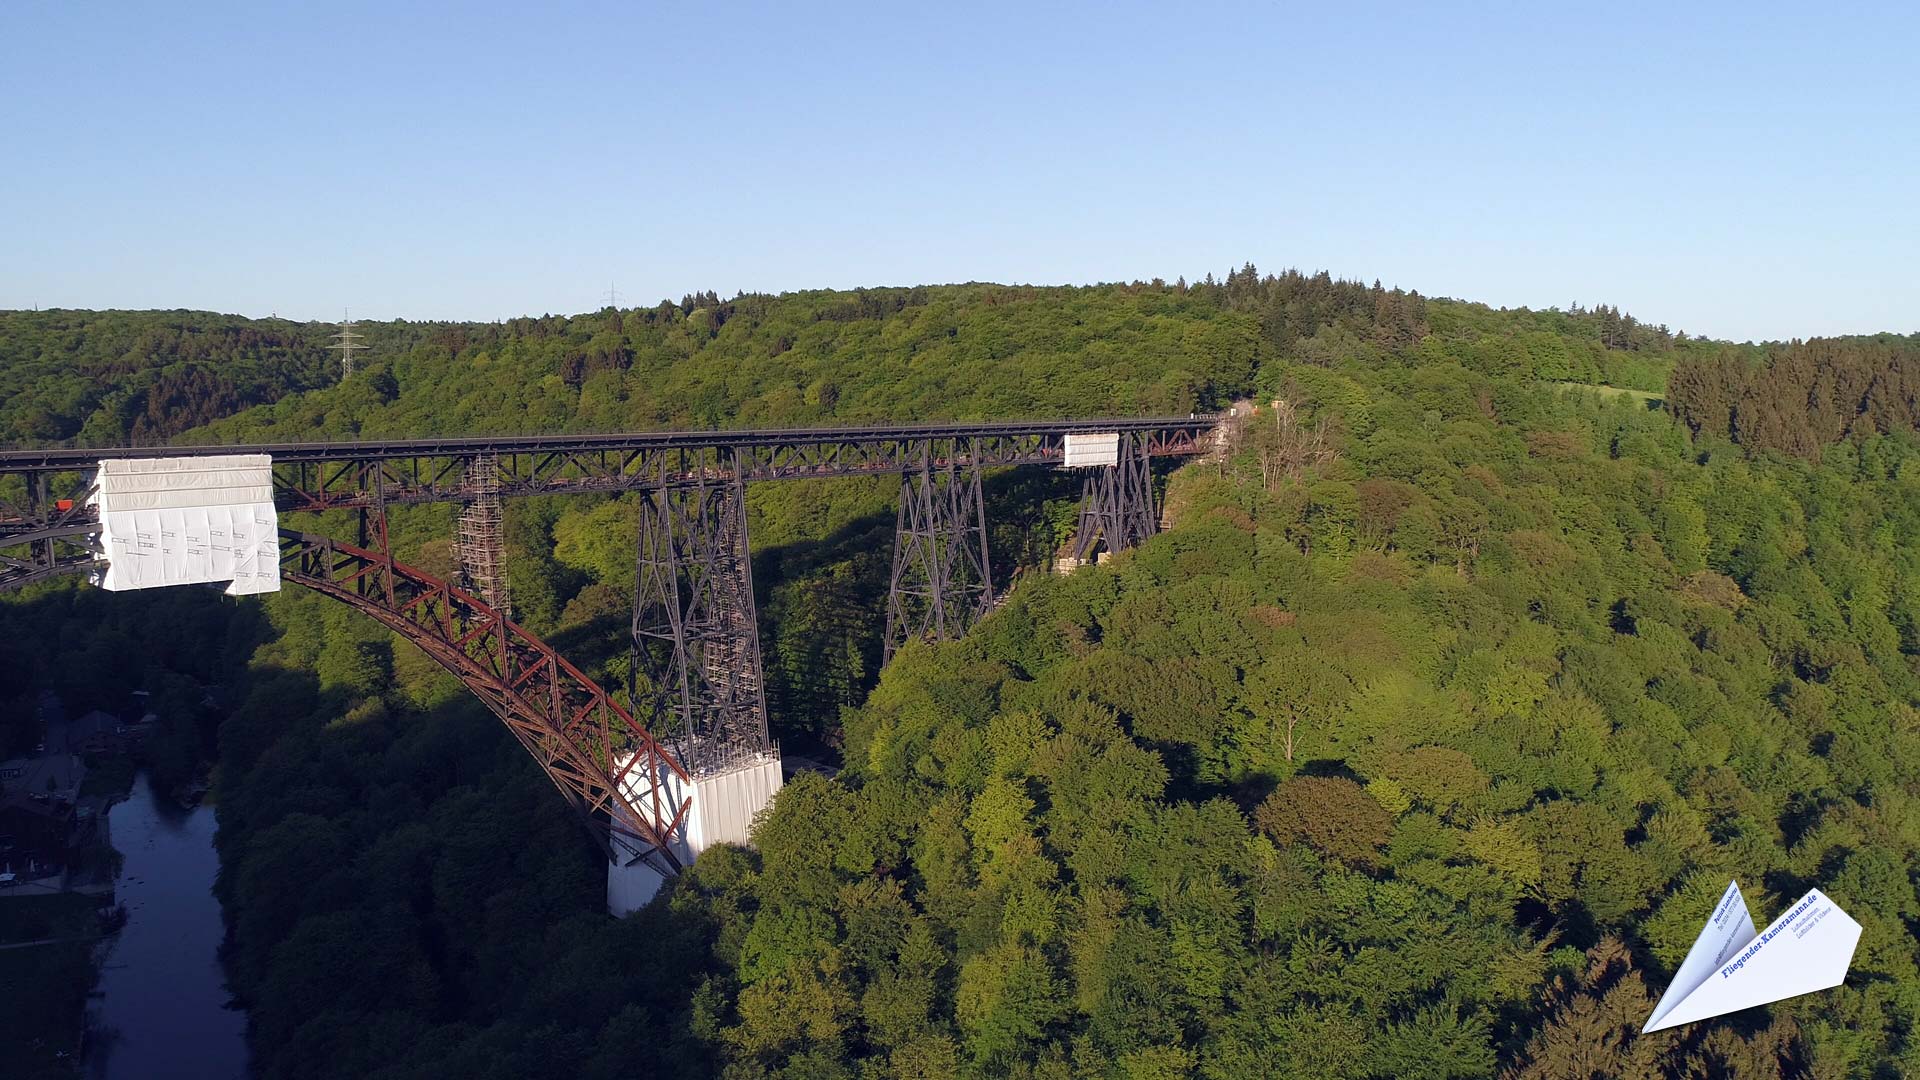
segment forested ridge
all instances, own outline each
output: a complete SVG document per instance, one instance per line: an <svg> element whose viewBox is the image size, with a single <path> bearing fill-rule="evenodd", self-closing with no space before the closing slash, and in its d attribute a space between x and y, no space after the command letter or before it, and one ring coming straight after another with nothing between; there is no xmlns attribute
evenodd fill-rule
<svg viewBox="0 0 1920 1080"><path fill-rule="evenodd" d="M1887 335L1798 341L1768 349L1758 358L1729 352L1705 356L1676 370L1670 390L1675 415L1693 431L1724 437L1751 449L1808 457L1817 456L1823 448L1851 436L1913 431L1920 427L1920 336Z"/></svg>
<svg viewBox="0 0 1920 1080"><path fill-rule="evenodd" d="M842 748L841 777L796 776L758 830L758 851L712 850L665 900L625 920L607 919L596 853L520 748L427 659L339 605L290 590L261 605L269 626L228 626L229 653L255 649L218 733L220 839L234 987L248 1006L263 1076L1240 1077L1897 1076L1919 1064L1914 875L1920 832L1920 448L1909 422L1826 424L1804 452L1747 439L1714 405L1799 350L1904 349L1898 342L1732 346L1649 327L1611 308L1512 312L1331 278L1240 269L1221 280L1049 289L977 285L721 299L709 293L646 309L393 332L344 382L314 359L307 382L177 438L192 440L1192 412L1247 396L1269 405L1238 428L1227 461L1190 463L1166 480L1171 530L1135 552L1063 578L1027 572L1004 607L960 643L910 648L879 674L875 606L885 579L893 484L862 480L761 484L750 499L777 737ZM1843 988L1652 1037L1635 1034L1729 876L1764 921L1811 885L1825 889L1866 927ZM611 684L621 685L634 512L630 498L519 500L508 514L515 600L524 622ZM1075 491L1046 474L1012 473L991 485L997 558L1037 565L1066 537ZM401 556L446 570L450 508L395 511ZM1566 382L1670 393L1670 412ZM22 605L120 601L56 585Z"/></svg>
<svg viewBox="0 0 1920 1080"><path fill-rule="evenodd" d="M336 329L330 325L184 311L0 311L0 430L9 445L156 445L214 419L333 381L326 347ZM437 324L386 323L371 327L366 339L387 348L402 348L447 330Z"/></svg>

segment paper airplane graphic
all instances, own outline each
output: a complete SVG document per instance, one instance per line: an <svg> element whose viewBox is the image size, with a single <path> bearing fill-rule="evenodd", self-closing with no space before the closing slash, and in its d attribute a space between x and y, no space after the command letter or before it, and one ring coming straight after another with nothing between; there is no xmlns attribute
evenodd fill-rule
<svg viewBox="0 0 1920 1080"><path fill-rule="evenodd" d="M1731 882L1645 1026L1644 1034L1836 986L1842 982L1861 933L1861 926L1818 889L1810 891L1763 931L1757 931L1736 882Z"/></svg>

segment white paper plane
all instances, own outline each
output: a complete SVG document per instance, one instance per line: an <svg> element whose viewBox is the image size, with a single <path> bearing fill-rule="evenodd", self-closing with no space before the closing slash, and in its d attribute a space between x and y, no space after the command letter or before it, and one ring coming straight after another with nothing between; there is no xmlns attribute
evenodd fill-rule
<svg viewBox="0 0 1920 1080"><path fill-rule="evenodd" d="M1819 890L1811 890L1764 930L1757 932L1736 882L1728 887L1642 1031L1652 1032L1839 985L1844 979L1862 927Z"/></svg>
<svg viewBox="0 0 1920 1080"><path fill-rule="evenodd" d="M1663 1017L1703 983L1714 970L1726 963L1730 955L1757 936L1756 928L1736 882L1730 882L1665 993L1657 1004L1644 1031L1657 1030Z"/></svg>

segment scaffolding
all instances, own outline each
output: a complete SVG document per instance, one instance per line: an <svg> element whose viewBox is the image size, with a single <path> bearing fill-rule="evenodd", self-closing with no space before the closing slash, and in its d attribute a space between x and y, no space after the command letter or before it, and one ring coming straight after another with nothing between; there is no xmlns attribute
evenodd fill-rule
<svg viewBox="0 0 1920 1080"><path fill-rule="evenodd" d="M459 516L456 528L455 545L463 582L475 596L507 617L511 618L511 598L505 558L503 532L504 513L500 493L498 460L493 453L479 453L467 462L465 487L470 496Z"/></svg>

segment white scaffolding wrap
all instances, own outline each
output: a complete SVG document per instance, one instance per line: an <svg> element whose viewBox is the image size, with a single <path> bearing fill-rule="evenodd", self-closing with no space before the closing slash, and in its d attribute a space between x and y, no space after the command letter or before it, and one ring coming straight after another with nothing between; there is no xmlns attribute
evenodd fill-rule
<svg viewBox="0 0 1920 1080"><path fill-rule="evenodd" d="M1063 468L1111 467L1118 464L1120 436L1118 432L1084 434L1067 434L1064 439Z"/></svg>
<svg viewBox="0 0 1920 1080"><path fill-rule="evenodd" d="M648 777L645 769L629 770L630 754L616 757L614 774L623 778L620 787L628 805L651 817L654 803L648 782L660 783L661 826L674 824L681 804L691 798L686 814L677 817L677 826L669 842L676 860L684 867L691 865L704 849L719 843L750 845L753 820L783 786L783 774L778 748L718 774L695 777L690 784L661 767L655 777ZM608 870L608 902L610 912L620 917L647 904L666 881L665 875L642 860L616 860Z"/></svg>
<svg viewBox="0 0 1920 1080"><path fill-rule="evenodd" d="M114 591L227 581L229 596L278 591L280 582L277 515L273 501L271 458L267 455L230 455L224 456L102 460L90 502L98 511L107 566L96 582L103 588Z"/></svg>

